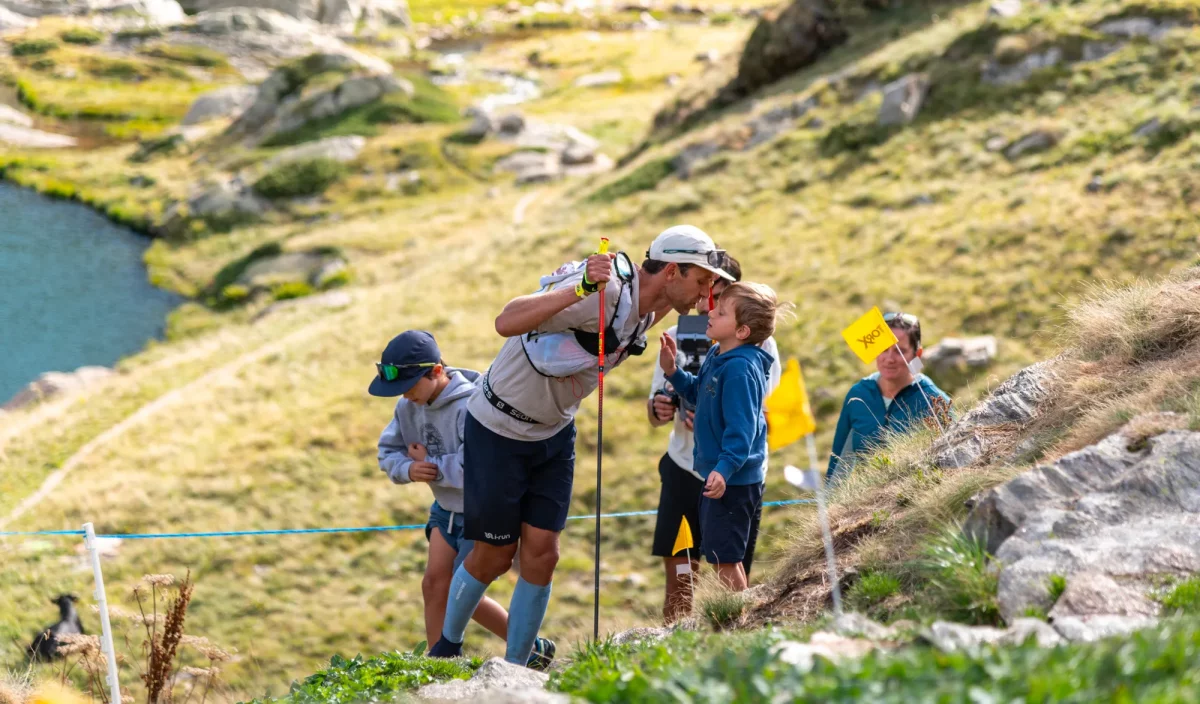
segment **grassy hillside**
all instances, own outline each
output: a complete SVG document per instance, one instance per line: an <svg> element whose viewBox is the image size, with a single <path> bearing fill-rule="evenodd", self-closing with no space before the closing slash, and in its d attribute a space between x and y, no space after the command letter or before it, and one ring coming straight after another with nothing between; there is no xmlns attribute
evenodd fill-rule
<svg viewBox="0 0 1200 704"><path fill-rule="evenodd" d="M978 66L998 54L1080 46L1103 18L1129 14L1190 18L1193 5L1083 1L1069 6L1031 5L1014 20L988 19L986 2L922 4L856 15L847 44L810 69L767 89L757 99L704 115L687 131L651 133L653 115L676 95L663 79L678 72L693 86L720 80L723 69L706 70L692 56L711 47L731 56L752 25L741 22L649 32L527 33L489 43L475 62L516 67L535 49L559 65L540 71L546 94L521 110L591 131L614 156L650 138L641 154L612 175L519 190L489 168L505 149L492 142L468 147L449 138L466 124L383 124L351 172L317 201L283 208L259 224L156 241L147 257L153 280L197 297L172 317L170 339L122 362L123 373L78 401L6 416L0 435L0 512L7 512L62 465L72 468L67 482L11 528L61 530L91 519L100 532L188 531L422 522L429 498L419 487L393 488L374 464L374 443L391 407L364 392L380 349L395 332L419 326L434 331L452 364L483 369L500 345L491 323L504 300L533 289L538 275L593 248L601 235L635 255L664 227L682 220L702 227L742 260L748 278L769 283L797 306L797 321L778 332L780 350L802 361L820 418L819 447L826 452L842 394L865 370L842 344L839 330L871 304L919 313L930 341L952 334L995 334L1001 339L999 360L982 375L938 378L964 405L1019 367L1054 349L1048 334L1063 321L1059 307L1086 294L1086 282L1155 276L1193 259L1197 240L1193 65L1200 57L1200 32L1181 25L1158 42L1135 40L1096 62L1059 64L1014 86L980 82ZM120 594L145 573L192 571L198 585L190 621L196 631L240 652L226 671L233 699L279 692L337 654L409 649L421 639L420 584L425 539L417 533L127 542L104 564L111 594ZM138 166L125 161L137 148L119 136L89 151L3 155L6 177L151 221L195 179L259 162L272 150L167 155ZM268 300L222 311L203 294L221 270L272 241L291 251L335 246L348 257L353 274L347 308L297 307L254 320ZM666 430L649 431L643 413L653 356L648 354L611 375L605 438L605 510L653 509ZM45 599L63 590L91 591L70 540L0 542L0 641L10 662L28 636L52 616ZM651 518L625 518L605 526L604 630L656 622L663 577L649 553ZM565 645L591 634L591 528L574 522L568 527L545 632ZM914 71L928 72L934 86L917 120L901 128L877 128L878 96L866 89ZM820 103L780 136L743 151L748 119L812 96ZM594 499L595 403L581 412L574 514L588 513ZM809 517L803 508L766 512L760 577ZM730 145L685 182L663 165L699 139ZM1059 135L1053 148L1011 160L987 145L998 137L1006 145L1037 128ZM430 187L399 194L383 189L384 174L412 158ZM624 82L608 88L576 89L576 76L613 67L624 71ZM469 640L477 654L500 652L500 642L472 629ZM464 106L488 86L449 88L449 98ZM768 479L768 499L792 497L777 471ZM2 61L16 80L36 71L21 58ZM1147 137L1134 132L1155 116L1167 127ZM788 448L772 464L803 462L802 450ZM513 581L505 577L491 593L505 602ZM129 185L136 173L152 178L149 188ZM99 115L97 124L119 126L129 121Z"/></svg>

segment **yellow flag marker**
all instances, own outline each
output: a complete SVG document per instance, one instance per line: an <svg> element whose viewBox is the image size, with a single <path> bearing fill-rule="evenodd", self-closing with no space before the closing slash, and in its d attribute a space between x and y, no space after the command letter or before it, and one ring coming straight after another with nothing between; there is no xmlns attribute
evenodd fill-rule
<svg viewBox="0 0 1200 704"><path fill-rule="evenodd" d="M779 385L766 401L768 428L768 447L772 452L791 444L814 432L816 427L800 366L796 359L789 359L781 377Z"/></svg>
<svg viewBox="0 0 1200 704"><path fill-rule="evenodd" d="M869 364L875 360L880 354L898 342L895 336L884 320L878 307L873 307L870 311L861 317L850 326L842 331L842 336L853 351L864 363Z"/></svg>
<svg viewBox="0 0 1200 704"><path fill-rule="evenodd" d="M683 550L695 548L691 531L686 516L681 518L681 524L672 551L672 556Z"/></svg>

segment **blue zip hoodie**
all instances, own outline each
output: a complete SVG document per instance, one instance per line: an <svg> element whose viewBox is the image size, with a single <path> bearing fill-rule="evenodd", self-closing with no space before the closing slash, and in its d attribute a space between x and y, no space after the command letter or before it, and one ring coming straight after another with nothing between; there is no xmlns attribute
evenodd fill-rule
<svg viewBox="0 0 1200 704"><path fill-rule="evenodd" d="M880 439L886 429L902 432L933 412L925 396L931 400L936 397L950 403L950 397L936 386L932 380L923 374L918 375L913 383L899 391L889 406L885 406L884 398L878 384L878 371L853 385L847 394L840 413L827 473L829 479L848 473L853 464L852 455L868 449Z"/></svg>
<svg viewBox="0 0 1200 704"><path fill-rule="evenodd" d="M727 485L746 485L761 484L765 478L764 462L767 454L767 430L764 409L768 375L773 358L757 345L743 345L718 355L716 347L707 356L697 376L678 368L669 379L674 389L696 407L695 422L694 471L705 479L715 469L725 480Z"/></svg>

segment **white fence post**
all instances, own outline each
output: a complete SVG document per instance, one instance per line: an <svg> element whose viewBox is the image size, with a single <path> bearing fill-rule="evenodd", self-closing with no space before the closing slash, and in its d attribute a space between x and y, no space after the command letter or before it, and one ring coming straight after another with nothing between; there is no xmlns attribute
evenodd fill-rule
<svg viewBox="0 0 1200 704"><path fill-rule="evenodd" d="M99 551L96 540L93 524L89 522L82 525L85 532L85 546L90 555L96 588L94 594L99 610L102 628L101 643L101 649L106 659L108 671L106 681L110 688L111 696L111 704L121 704L121 697L116 656L114 647L105 589L102 575Z"/></svg>

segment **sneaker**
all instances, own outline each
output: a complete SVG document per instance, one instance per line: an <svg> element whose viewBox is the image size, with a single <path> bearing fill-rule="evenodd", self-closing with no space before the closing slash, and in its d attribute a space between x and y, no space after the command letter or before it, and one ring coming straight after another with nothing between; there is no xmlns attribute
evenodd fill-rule
<svg viewBox="0 0 1200 704"><path fill-rule="evenodd" d="M450 641L443 635L434 646L428 651L427 656L433 658L454 658L462 655L462 643L454 643Z"/></svg>
<svg viewBox="0 0 1200 704"><path fill-rule="evenodd" d="M550 667L555 655L556 647L554 642L546 638L538 637L535 642L529 658L527 662L527 667L537 671L545 671Z"/></svg>

